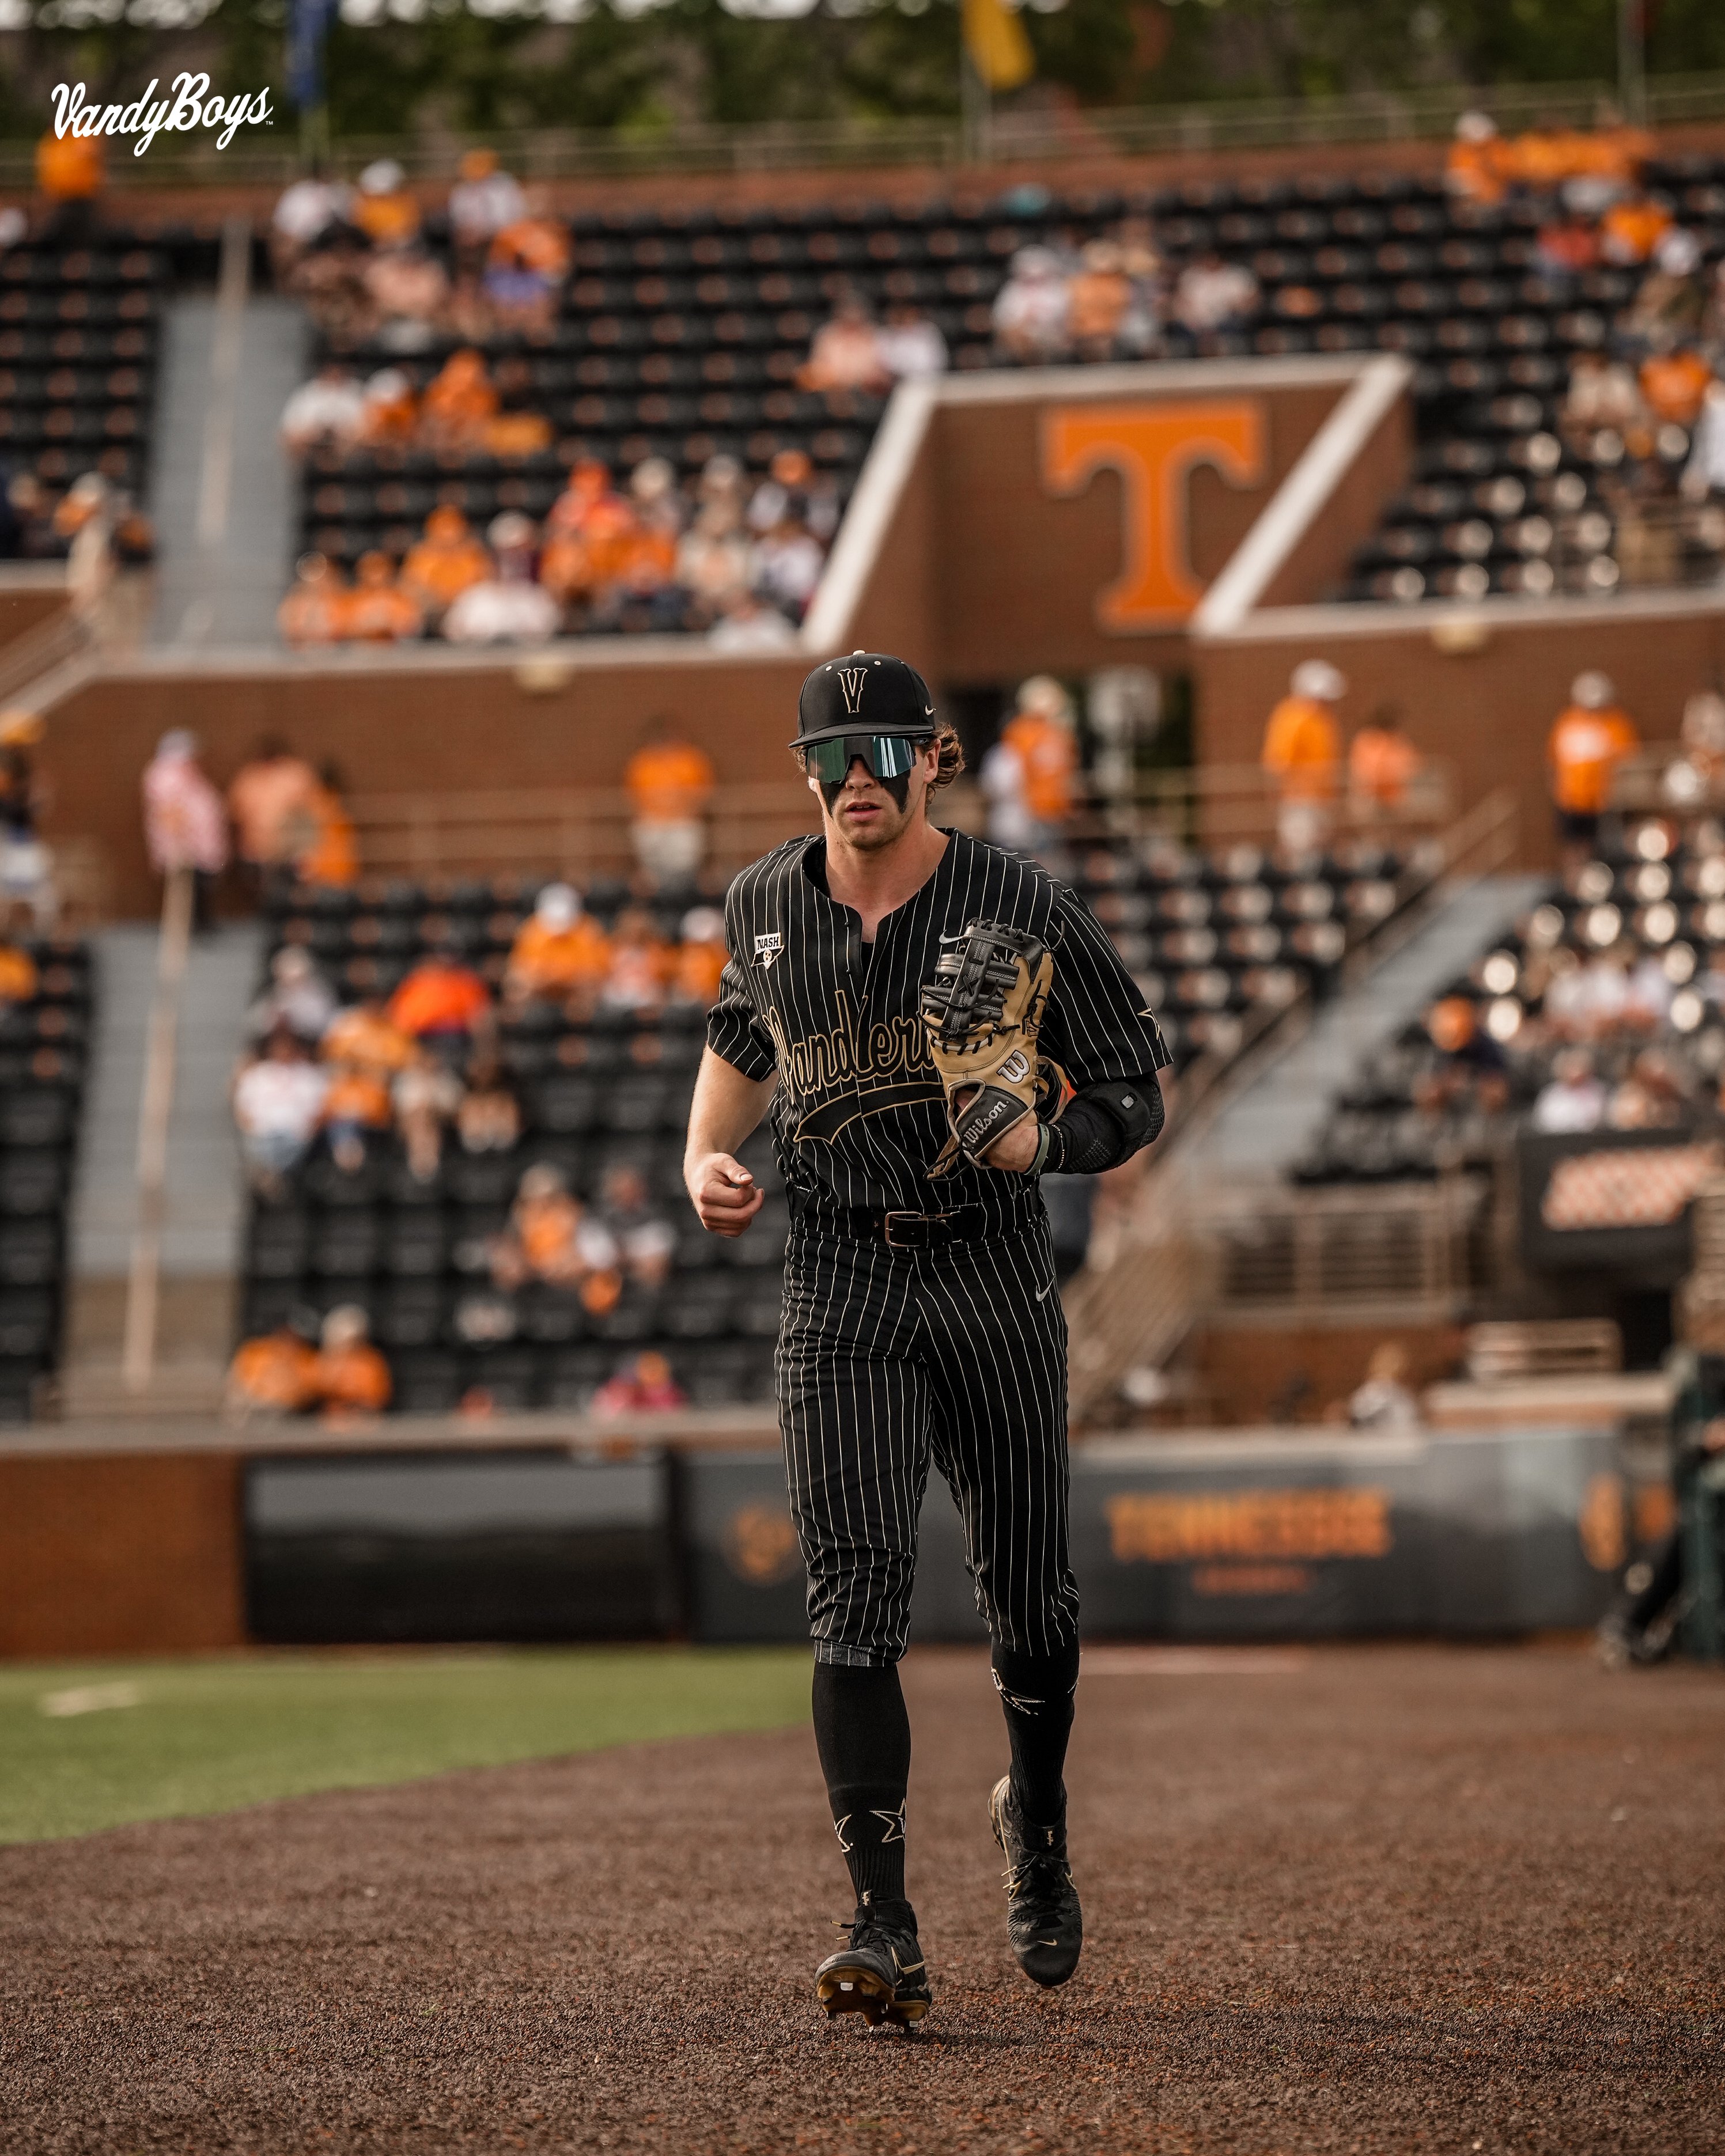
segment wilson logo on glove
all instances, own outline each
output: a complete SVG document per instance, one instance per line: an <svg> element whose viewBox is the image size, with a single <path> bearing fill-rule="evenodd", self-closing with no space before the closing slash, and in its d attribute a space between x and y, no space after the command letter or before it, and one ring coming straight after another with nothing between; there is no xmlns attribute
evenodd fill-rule
<svg viewBox="0 0 1725 2156"><path fill-rule="evenodd" d="M950 1137L928 1172L932 1177L947 1174L961 1158L979 1166L983 1151L1029 1116L1056 1120L1072 1090L1060 1066L1038 1056L1036 1045L1054 975L1052 957L1039 939L1004 925L977 921L948 942L922 994L921 1010L932 1055L945 1095Z"/></svg>

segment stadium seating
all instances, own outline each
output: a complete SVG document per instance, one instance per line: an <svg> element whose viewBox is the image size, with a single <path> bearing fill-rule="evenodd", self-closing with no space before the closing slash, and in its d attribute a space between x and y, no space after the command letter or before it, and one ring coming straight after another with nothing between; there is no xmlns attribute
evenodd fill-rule
<svg viewBox="0 0 1725 2156"><path fill-rule="evenodd" d="M768 208L619 212L574 219L574 261L556 330L538 341L498 339L490 350L517 360L516 398L551 418L557 447L514 464L399 449L314 455L305 475L304 542L344 565L374 547L399 557L434 501L452 501L475 519L506 507L542 516L577 456L598 457L619 474L651 454L688 474L719 452L758 470L778 448L801 447L849 493L884 405L871 395L809 393L795 385L812 334L841 292L924 308L943 333L957 368L997 367L990 309L1018 248L1046 241L1077 244L1131 218L1148 218L1168 278L1209 249L1250 267L1260 288L1258 313L1242 327L1195 337L1175 323L1162 333L1165 357L1399 352L1414 362L1420 445L1414 480L1350 568L1342 597L1393 601L1615 588L1618 512L1599 496L1596 472L1558 438L1556 418L1574 354L1604 349L1642 273L1604 266L1561 283L1541 270L1535 240L1551 205L1522 199L1487 209L1448 197L1435 176L1367 172L1063 193L1020 185L998 197ZM1651 168L1646 177L1714 259L1725 247L1725 162L1694 156ZM1713 574L1725 537L1701 507L1681 522L1665 581ZM326 344L323 356L403 368L421 388L455 345L445 337L409 357L382 346ZM1656 454L1668 466L1687 454L1686 431L1663 429Z"/></svg>
<svg viewBox="0 0 1725 2156"><path fill-rule="evenodd" d="M77 247L28 239L0 254L0 457L13 473L32 472L53 498L81 475L96 471L123 492L137 497L147 480L158 351L160 311L170 271L163 250L138 244L126 233L112 230Z"/></svg>
<svg viewBox="0 0 1725 2156"><path fill-rule="evenodd" d="M522 1140L511 1153L465 1154L452 1137L434 1182L416 1182L392 1143L372 1148L363 1170L347 1175L320 1146L276 1203L254 1201L248 1232L242 1332L266 1332L295 1309L362 1304L394 1373L398 1409L434 1412L480 1400L497 1408L583 1407L624 1359L656 1348L696 1406L769 1398L788 1215L764 1130L742 1155L768 1194L762 1214L747 1236L728 1242L706 1235L688 1211L680 1173L688 1104L706 1032L701 1011L572 1022L542 1004L501 1019L501 1052L525 1109ZM1234 1053L1252 1015L1276 1016L1308 986L1322 987L1347 956L1429 881L1438 864L1428 848L1340 843L1327 857L1291 867L1248 845L1208 856L1160 841L1091 846L1065 864L1153 1001L1179 1066ZM304 947L343 998L389 994L424 948L451 947L495 983L537 885L501 878L280 894L270 909L270 947ZM595 1317L571 1291L536 1285L508 1294L492 1286L488 1256L526 1168L543 1160L561 1167L578 1198L593 1199L610 1168L636 1167L678 1236L671 1278L656 1292L629 1284L613 1307ZM621 884L595 884L585 895L589 912L608 922L629 896ZM687 896L663 909L662 931L672 937Z"/></svg>
<svg viewBox="0 0 1725 2156"><path fill-rule="evenodd" d="M80 939L54 938L24 942L37 971L34 998L0 1006L0 1423L28 1420L43 1381L58 1363L64 1310L66 1223L90 1027L91 981L89 951Z"/></svg>
<svg viewBox="0 0 1725 2156"><path fill-rule="evenodd" d="M1605 854L1554 881L1515 930L1493 941L1438 1000L1468 1007L1476 1038L1497 1044L1473 1069L1491 1077L1482 1100L1478 1085L1445 1082L1466 1071L1469 1043L1434 1039L1445 1029L1418 1019L1362 1063L1291 1175L1306 1185L1407 1181L1492 1165L1552 1076L1555 1058L1571 1042L1584 1043L1594 1079L1614 1105L1650 1049L1657 1059L1662 1112L1676 1122L1712 1124L1725 1060L1725 1020L1717 1004L1725 932L1725 838L1716 824L1697 820L1686 829L1662 818L1633 825ZM1604 1024L1560 1015L1552 987L1609 951L1637 968L1640 1015Z"/></svg>

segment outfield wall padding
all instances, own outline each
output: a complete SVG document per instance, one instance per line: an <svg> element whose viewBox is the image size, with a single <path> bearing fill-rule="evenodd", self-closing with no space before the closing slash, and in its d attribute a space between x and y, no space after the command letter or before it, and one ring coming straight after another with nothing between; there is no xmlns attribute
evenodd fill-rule
<svg viewBox="0 0 1725 2156"><path fill-rule="evenodd" d="M1599 1431L1556 1430L1448 1437L1107 1443L1090 1447L1073 1462L1070 1538L1086 1631L1096 1635L1194 1639L1324 1638L1408 1633L1491 1636L1590 1625L1604 1613L1629 1548L1629 1494L1616 1437ZM685 1553L692 1634L706 1641L801 1638L803 1586L778 1455L766 1453L684 1462ZM984 1637L963 1568L960 1522L943 1484L931 1476L912 1620L913 1640Z"/></svg>

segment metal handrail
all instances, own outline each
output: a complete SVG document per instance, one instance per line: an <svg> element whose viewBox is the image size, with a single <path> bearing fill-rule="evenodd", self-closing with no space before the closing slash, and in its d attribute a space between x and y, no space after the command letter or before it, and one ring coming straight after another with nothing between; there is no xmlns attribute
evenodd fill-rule
<svg viewBox="0 0 1725 2156"><path fill-rule="evenodd" d="M1538 126L1592 126L1615 104L1617 89L1604 80L1564 83L1442 86L1324 98L1210 101L1176 105L996 111L987 132L986 163L1062 162L1101 157L1173 156L1235 149L1385 144L1445 137L1464 109L1486 110L1506 132ZM484 138L521 176L538 179L656 173L757 172L863 166L964 168L982 146L953 119L844 119L815 122L777 121L737 126L676 123L655 131L500 131ZM289 143L186 150L160 137L146 157L112 157L107 182L116 193L170 185L281 185L297 174L301 161ZM376 136L340 138L330 146L331 168L349 177L379 155L389 154L416 180L447 181L461 150L480 138ZM1650 127L1725 118L1725 73L1656 75L1646 82L1645 118ZM23 147L0 153L0 187L28 187L33 181L33 151Z"/></svg>

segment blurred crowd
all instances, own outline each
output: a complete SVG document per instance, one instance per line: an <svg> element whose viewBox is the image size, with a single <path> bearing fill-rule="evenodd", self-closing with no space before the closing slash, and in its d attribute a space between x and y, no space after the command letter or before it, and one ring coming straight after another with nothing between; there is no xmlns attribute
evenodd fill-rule
<svg viewBox="0 0 1725 2156"><path fill-rule="evenodd" d="M266 987L247 1015L249 1048L233 1080L233 1111L249 1181L262 1201L280 1202L302 1173L357 1179L387 1165L422 1187L435 1184L451 1151L467 1158L516 1154L526 1126L521 1099L499 1048L501 1027L540 1011L580 1050L584 1027L611 1018L635 1024L679 1012L696 1019L715 1000L726 958L722 914L707 904L688 907L667 934L664 911L627 904L607 924L588 911L572 886L547 884L517 932L496 988L454 942L432 944L390 993L342 1002L303 946L290 943L275 955ZM613 1163L590 1203L578 1196L562 1168L541 1159L521 1168L504 1225L459 1261L471 1281L452 1318L455 1335L466 1346L495 1345L515 1335L515 1292L534 1285L572 1295L591 1317L604 1317L629 1286L655 1291L669 1275L675 1231L637 1165ZM256 1409L377 1409L388 1403L387 1364L365 1341L365 1314L356 1306L326 1319L321 1351L291 1320L264 1338L276 1344L266 1353L249 1342L234 1364L235 1404ZM680 1403L668 1374L630 1368L596 1413ZM365 1384L330 1389L307 1358L329 1350L331 1324L353 1368L369 1371ZM303 1381L290 1399L268 1389L285 1371ZM656 1034L636 1035L656 1050Z"/></svg>
<svg viewBox="0 0 1725 2156"><path fill-rule="evenodd" d="M424 241L424 212L399 164L386 157L367 166L352 187L316 170L290 186L277 202L271 223L271 249L278 285L302 300L324 333L347 341L368 340L403 354L423 351L439 336L481 342L496 332L529 332L550 327L572 256L568 227L551 209L544 190L523 188L487 149L465 153L447 203L452 266Z"/></svg>
<svg viewBox="0 0 1725 2156"><path fill-rule="evenodd" d="M1250 319L1259 303L1259 283L1249 269L1207 249L1172 275L1157 248L1148 219L1125 219L1111 235L1023 248L1016 254L992 308L996 359L1033 366L1062 362L1142 359L1158 354L1171 322L1196 339L1237 329Z"/></svg>
<svg viewBox="0 0 1725 2156"><path fill-rule="evenodd" d="M141 779L145 834L151 864L162 875L186 871L193 878L194 927L208 925L217 881L232 865L254 901L274 884L310 891L350 889L360 881L360 837L335 764L314 765L278 735L262 736L223 793L203 767L197 736L178 727L163 735ZM649 721L622 775L629 805L629 834L644 889L662 894L688 891L703 863L717 774L708 754L662 716ZM41 737L40 719L18 712L0 715L0 891L31 895L33 876L49 881L51 918L51 865L33 834L44 793L30 763L29 747ZM603 951L609 963L613 946L588 922L574 928L567 950ZM531 937L520 956L525 967Z"/></svg>
<svg viewBox="0 0 1725 2156"><path fill-rule="evenodd" d="M477 533L458 506L441 503L426 517L422 535L398 563L380 550L361 556L352 583L322 554L304 556L278 614L282 637L296 646L346 641L397 642L434 635L459 644L532 642L567 633L708 632L719 649L765 652L788 649L819 581L838 517L837 495L800 449L779 450L765 475L752 485L737 459L716 454L687 490L665 459L644 459L619 489L602 462L578 461L542 523L507 510ZM303 390L288 407L295 446L305 447L329 422L333 405L295 411ZM330 369L309 388L337 398L341 369Z"/></svg>
<svg viewBox="0 0 1725 2156"><path fill-rule="evenodd" d="M1725 501L1725 258L1711 261L1706 238L1679 223L1671 199L1641 182L1651 138L1620 125L1589 131L1547 129L1505 139L1483 114L1465 115L1450 156L1449 185L1460 198L1488 208L1515 197L1536 201L1543 216L1536 245L1536 270L1560 300L1576 296L1586 275L1599 269L1633 274L1634 296L1609 319L1601 343L1574 355L1558 418L1565 444L1594 471L1597 490L1616 526L1613 552L1599 572L1645 584L1676 582L1686 525L1682 506ZM1725 518L1699 535L1715 552L1725 547Z"/></svg>

